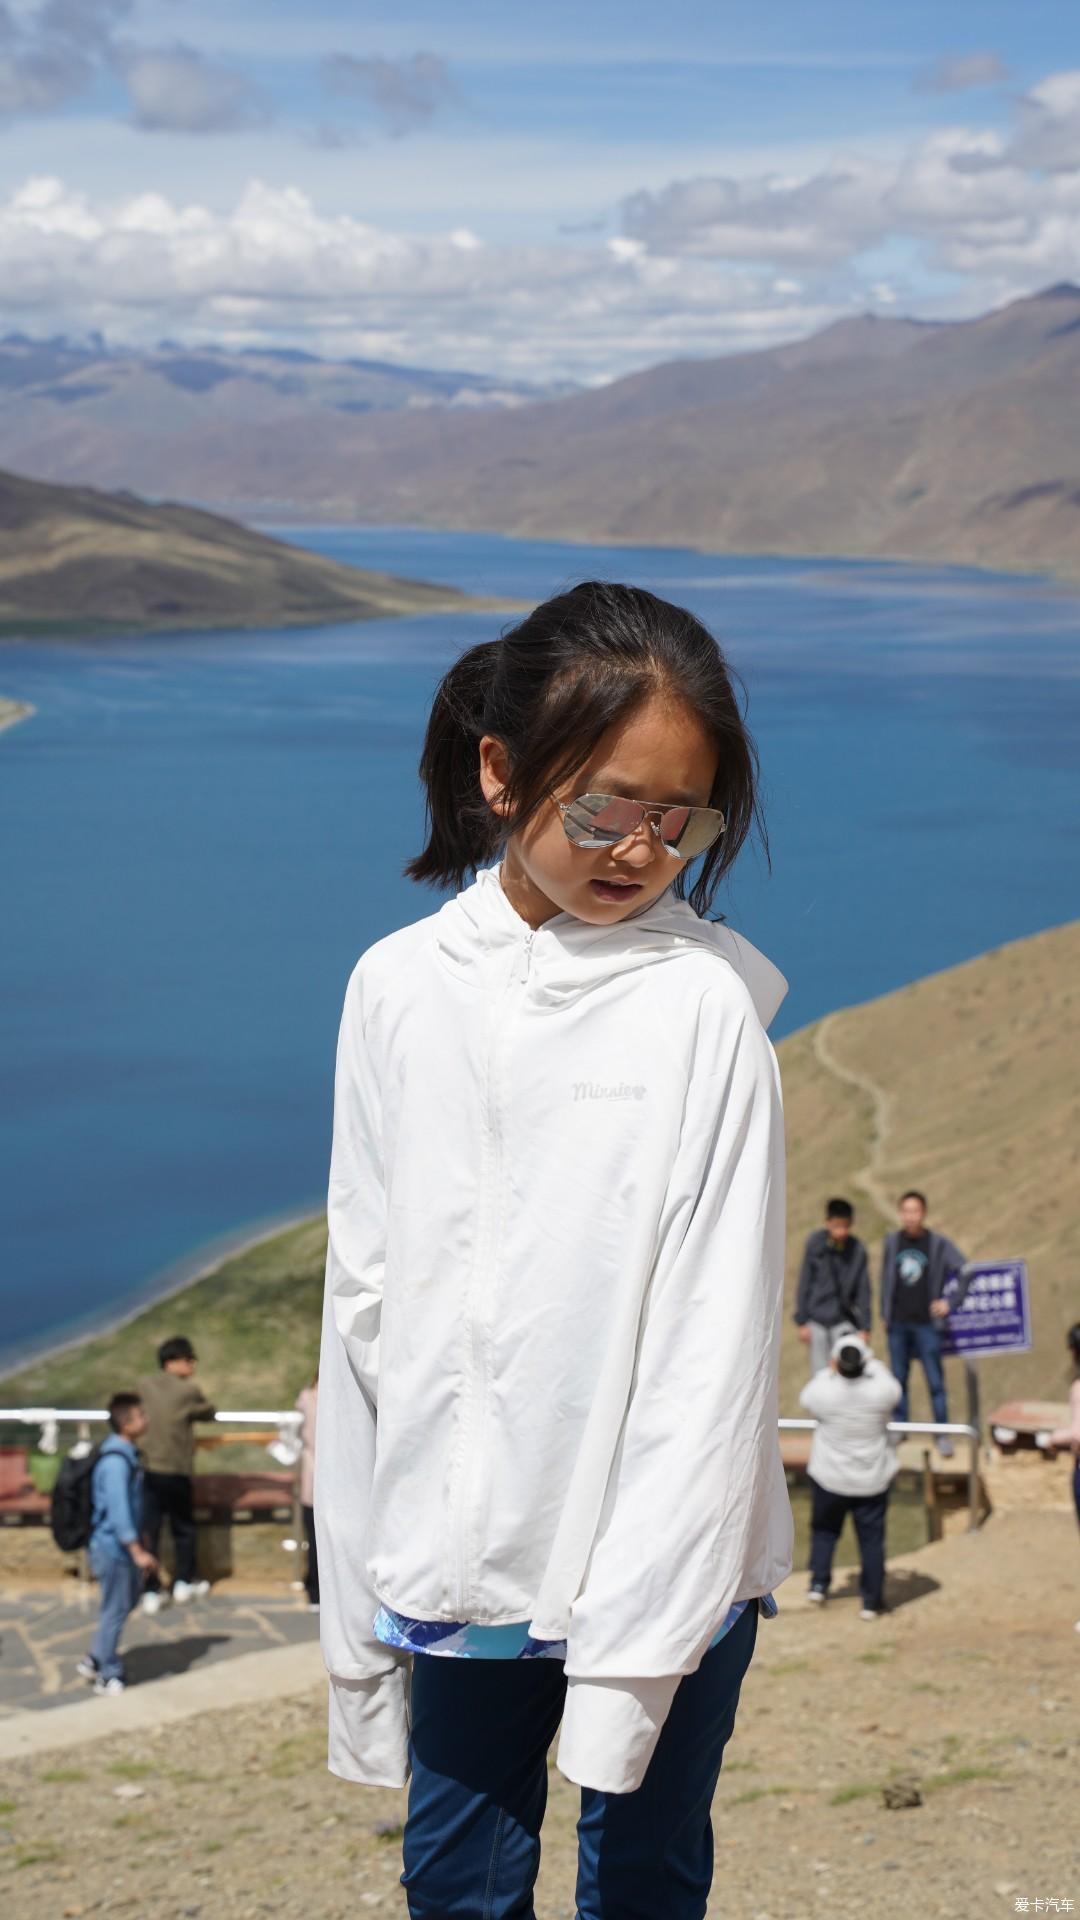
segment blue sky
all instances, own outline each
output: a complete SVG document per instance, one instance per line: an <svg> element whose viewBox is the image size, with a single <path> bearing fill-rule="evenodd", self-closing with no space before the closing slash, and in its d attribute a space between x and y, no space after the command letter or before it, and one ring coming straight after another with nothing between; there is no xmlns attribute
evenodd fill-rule
<svg viewBox="0 0 1080 1920"><path fill-rule="evenodd" d="M389 7L269 0L0 0L0 328L103 332L121 342L169 336L242 345L265 340L534 378L602 379L659 358L774 344L856 310L966 315L1080 271L1080 43L1073 4L1054 0L1026 9L994 0L881 9L834 0L741 6L599 1L526 10L484 0Z"/></svg>

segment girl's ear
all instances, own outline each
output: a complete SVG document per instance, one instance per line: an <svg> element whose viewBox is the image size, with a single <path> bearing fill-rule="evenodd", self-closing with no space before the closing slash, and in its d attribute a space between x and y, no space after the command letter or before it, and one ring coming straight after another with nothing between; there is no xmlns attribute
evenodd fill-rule
<svg viewBox="0 0 1080 1920"><path fill-rule="evenodd" d="M503 796L510 772L509 758L504 744L494 736L484 735L479 742L479 777L481 789L485 799L493 812L504 816L507 811L507 805Z"/></svg>

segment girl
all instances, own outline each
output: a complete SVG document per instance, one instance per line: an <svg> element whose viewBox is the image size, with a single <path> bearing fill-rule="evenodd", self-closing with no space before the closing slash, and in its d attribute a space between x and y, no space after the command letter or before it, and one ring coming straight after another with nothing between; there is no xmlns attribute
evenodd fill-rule
<svg viewBox="0 0 1080 1920"><path fill-rule="evenodd" d="M784 1232L784 1162L778 1068L765 1032L787 983L749 943L703 916L758 816L755 758L718 645L691 614L632 587L587 582L537 608L515 631L467 651L438 686L422 755L431 832L410 876L466 888L438 912L374 945L348 984L338 1052L316 1478L324 1654L331 1679L330 1770L363 1784L410 1787L403 1880L413 1918L532 1916L549 1746L561 1722L558 1767L582 1789L577 1907L580 1920L699 1920L712 1878L711 1801L762 1611L791 1566L792 1526L775 1426Z"/></svg>

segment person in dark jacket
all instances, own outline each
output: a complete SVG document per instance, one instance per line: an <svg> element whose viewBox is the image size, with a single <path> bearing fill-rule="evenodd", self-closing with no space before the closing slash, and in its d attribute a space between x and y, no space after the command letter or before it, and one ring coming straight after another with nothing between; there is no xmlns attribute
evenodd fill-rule
<svg viewBox="0 0 1080 1920"><path fill-rule="evenodd" d="M171 1597L177 1604L200 1598L209 1591L209 1583L196 1577L196 1527L193 1510L194 1422L213 1421L216 1411L194 1379L197 1357L190 1341L180 1335L165 1341L158 1350L159 1372L138 1382L149 1424L143 1449L146 1463L145 1490L145 1525L148 1544L156 1557L163 1520L169 1519L175 1554L175 1575ZM157 1574L151 1575L141 1601L145 1611L156 1612L163 1603Z"/></svg>
<svg viewBox="0 0 1080 1920"><path fill-rule="evenodd" d="M824 1228L812 1232L807 1239L800 1272L794 1318L801 1339L810 1347L810 1378L827 1366L836 1338L844 1331L871 1332L871 1296L869 1266L865 1245L853 1234L854 1208L845 1198L831 1198L826 1203Z"/></svg>
<svg viewBox="0 0 1080 1920"><path fill-rule="evenodd" d="M894 1416L897 1421L908 1420L907 1382L912 1359L917 1358L922 1363L931 1397L935 1422L948 1422L940 1325L951 1309L945 1290L950 1289L952 1307L960 1306L967 1288L963 1273L966 1257L951 1241L926 1226L928 1204L924 1193L909 1189L899 1201L900 1227L885 1238L881 1275L881 1315L888 1338L891 1370L904 1390ZM950 1436L940 1436L937 1449L945 1458L953 1456L954 1446Z"/></svg>

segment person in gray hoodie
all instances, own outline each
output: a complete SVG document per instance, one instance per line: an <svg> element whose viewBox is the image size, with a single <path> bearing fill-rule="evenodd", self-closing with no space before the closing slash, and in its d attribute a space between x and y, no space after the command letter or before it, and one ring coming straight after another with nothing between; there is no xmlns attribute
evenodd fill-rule
<svg viewBox="0 0 1080 1920"><path fill-rule="evenodd" d="M909 1189L899 1201L900 1226L885 1239L881 1273L881 1316L888 1339L891 1367L903 1390L896 1414L897 1421L908 1420L907 1382L912 1359L921 1360L929 1389L935 1422L949 1422L942 1358L941 1322L962 1303L967 1290L964 1255L950 1240L926 1226L928 1204L924 1193ZM953 1439L945 1434L938 1441L938 1452L946 1458L954 1455Z"/></svg>
<svg viewBox="0 0 1080 1920"><path fill-rule="evenodd" d="M846 1331L836 1339L828 1364L803 1387L799 1401L818 1423L813 1436L808 1472L812 1493L810 1600L824 1604L831 1582L833 1558L847 1515L851 1513L860 1548L861 1620L872 1621L884 1610L885 1531L888 1496L899 1462L886 1430L903 1390L898 1380L873 1354L862 1336Z"/></svg>

